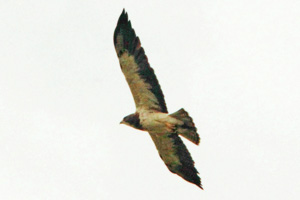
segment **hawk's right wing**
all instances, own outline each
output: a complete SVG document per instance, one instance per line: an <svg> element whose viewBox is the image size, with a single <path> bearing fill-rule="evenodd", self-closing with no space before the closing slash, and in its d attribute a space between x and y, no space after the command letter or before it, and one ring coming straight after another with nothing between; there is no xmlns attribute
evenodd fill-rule
<svg viewBox="0 0 300 200"><path fill-rule="evenodd" d="M155 144L160 156L168 168L172 173L175 173L180 176L187 181L192 183L203 189L201 184L201 180L198 175L198 171L194 166L194 162L191 156L186 147L179 136L175 133L169 133L161 134L153 133L149 132L151 137Z"/></svg>

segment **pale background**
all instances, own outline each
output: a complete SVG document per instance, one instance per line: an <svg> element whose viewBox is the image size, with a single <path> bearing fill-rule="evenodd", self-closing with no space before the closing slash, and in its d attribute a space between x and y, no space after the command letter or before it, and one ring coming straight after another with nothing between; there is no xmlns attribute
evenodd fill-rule
<svg viewBox="0 0 300 200"><path fill-rule="evenodd" d="M300 57L300 2L295 0L283 1L277 0L225 1L217 0L203 1L147 1L61 0L43 1L31 0L1 1L0 6L0 200L63 200L150 199L195 200L283 199L294 200L299 199L300 136ZM202 139L199 147L185 140L202 178L204 191L168 171L147 134L119 124L123 117L135 111L133 100L118 63L112 39L115 26L123 8L129 13L129 17L163 89L169 111L174 112L183 107L189 112L197 126Z"/></svg>

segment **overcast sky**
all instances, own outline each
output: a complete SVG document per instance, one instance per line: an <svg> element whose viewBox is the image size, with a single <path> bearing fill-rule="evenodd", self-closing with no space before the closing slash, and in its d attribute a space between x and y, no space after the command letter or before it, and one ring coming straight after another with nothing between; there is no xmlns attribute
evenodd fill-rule
<svg viewBox="0 0 300 200"><path fill-rule="evenodd" d="M27 0L1 1L0 6L0 199L11 200L54 200L157 199L188 200L283 199L294 200L299 199L300 175L300 91L300 2L295 0L243 0L151 1L57 0L47 1ZM128 13L130 19L161 85L169 111L174 112L184 107L193 118L201 138L199 147L184 139L202 179L204 191L171 173L160 158L148 133L139 131L119 124L123 117L135 111L135 106L128 86L120 69L112 39L115 26L124 7Z"/></svg>

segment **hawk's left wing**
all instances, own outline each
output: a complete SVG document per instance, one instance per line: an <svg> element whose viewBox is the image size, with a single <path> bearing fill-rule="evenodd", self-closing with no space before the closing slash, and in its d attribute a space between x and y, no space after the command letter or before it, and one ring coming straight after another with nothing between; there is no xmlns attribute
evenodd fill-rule
<svg viewBox="0 0 300 200"><path fill-rule="evenodd" d="M128 19L127 13L123 10L114 33L114 43L121 67L132 93L137 109L155 110L161 112L168 113L167 109L162 91L153 70L149 65L148 60L142 47L139 39L136 35L134 30L131 26L131 23Z"/></svg>
<svg viewBox="0 0 300 200"><path fill-rule="evenodd" d="M201 180L198 175L198 171L194 166L194 162L191 156L186 147L179 136L175 133L167 133L161 134L153 133L149 132L151 137L155 144L160 156L168 168L172 173L175 173L180 176L187 181L192 183L203 189L201 184Z"/></svg>

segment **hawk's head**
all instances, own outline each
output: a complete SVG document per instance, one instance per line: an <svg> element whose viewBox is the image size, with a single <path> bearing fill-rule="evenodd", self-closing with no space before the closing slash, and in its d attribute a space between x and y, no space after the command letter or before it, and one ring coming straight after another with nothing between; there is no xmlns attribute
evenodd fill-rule
<svg viewBox="0 0 300 200"><path fill-rule="evenodd" d="M135 114L131 114L123 118L123 119L120 123L120 124L124 124L140 130L145 130L141 127L143 126L140 124L139 114L137 113L133 113Z"/></svg>

